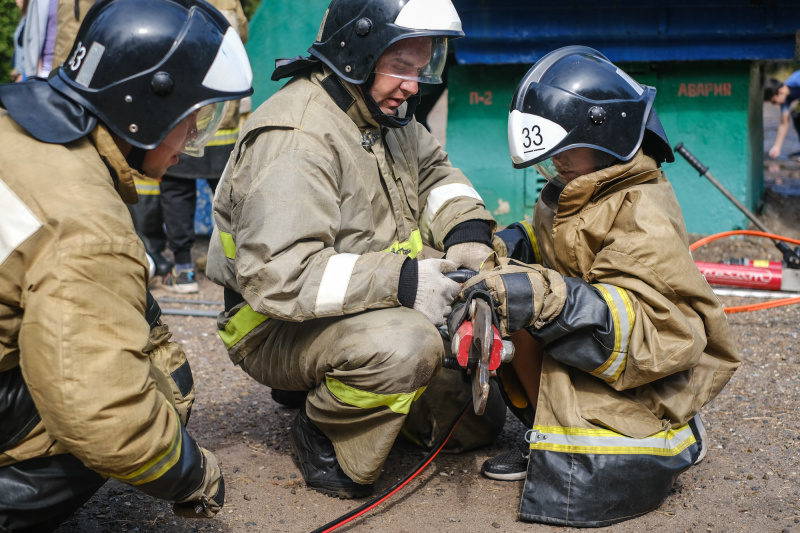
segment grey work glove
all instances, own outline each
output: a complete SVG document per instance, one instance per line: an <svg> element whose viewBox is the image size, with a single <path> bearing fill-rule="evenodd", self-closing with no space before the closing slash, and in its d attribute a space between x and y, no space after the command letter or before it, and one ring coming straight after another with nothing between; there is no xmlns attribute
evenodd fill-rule
<svg viewBox="0 0 800 533"><path fill-rule="evenodd" d="M200 447L204 460L204 479L199 487L185 499L174 503L173 512L178 516L186 518L213 518L221 509L224 504L225 494L224 480L216 458L210 451Z"/></svg>
<svg viewBox="0 0 800 533"><path fill-rule="evenodd" d="M444 273L456 270L458 265L454 262L443 259L425 259L418 262L418 280L416 296L413 307L425 315L431 323L438 327L444 324L447 317L451 311L451 305L460 292L461 287L458 283L446 277Z"/></svg>
<svg viewBox="0 0 800 533"><path fill-rule="evenodd" d="M447 250L446 259L450 260L460 267L464 267L477 272L481 271L481 267L487 259L492 259L487 266L490 269L494 267L494 263L493 258L494 250L490 247L482 243L474 242L465 242L450 246Z"/></svg>

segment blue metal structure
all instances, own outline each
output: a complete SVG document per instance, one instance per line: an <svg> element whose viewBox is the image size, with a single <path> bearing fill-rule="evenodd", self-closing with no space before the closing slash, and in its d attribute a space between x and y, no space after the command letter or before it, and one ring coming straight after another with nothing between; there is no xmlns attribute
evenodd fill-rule
<svg viewBox="0 0 800 533"><path fill-rule="evenodd" d="M454 0L467 37L456 43L456 60L462 65L485 64L532 64L546 53L562 46L580 43L600 50L615 62L667 61L793 59L796 53L797 33L800 28L800 0L733 0L716 2L651 0L563 0L555 2L539 2L520 0Z"/></svg>

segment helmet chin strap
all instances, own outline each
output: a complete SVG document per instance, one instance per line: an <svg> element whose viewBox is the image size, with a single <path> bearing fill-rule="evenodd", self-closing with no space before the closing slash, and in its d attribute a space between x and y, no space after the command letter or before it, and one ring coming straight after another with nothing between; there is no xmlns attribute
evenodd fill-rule
<svg viewBox="0 0 800 533"><path fill-rule="evenodd" d="M410 122L418 105L421 100L420 92L418 92L406 100L407 106L405 117L401 118L396 115L389 115L383 112L372 96L369 90L373 83L375 78L373 73L365 83L361 85L363 95L368 109L372 117L381 126L392 128L404 127Z"/></svg>
<svg viewBox="0 0 800 533"><path fill-rule="evenodd" d="M147 151L141 148L135 146L131 146L131 150L126 157L126 161L131 168L137 171L142 175L146 175L142 168L144 159L146 155Z"/></svg>

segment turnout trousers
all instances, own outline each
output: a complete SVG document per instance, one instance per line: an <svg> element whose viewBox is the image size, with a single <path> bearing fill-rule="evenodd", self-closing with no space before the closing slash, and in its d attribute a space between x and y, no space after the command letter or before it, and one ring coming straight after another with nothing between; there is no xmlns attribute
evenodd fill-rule
<svg viewBox="0 0 800 533"><path fill-rule="evenodd" d="M438 331L419 311L398 307L363 312L358 314L300 322L289 322L270 319L263 341L240 361L240 366L257 381L270 387L285 390L309 390L306 406L309 419L327 435L334 445L339 463L347 475L356 482L366 484L376 480L415 399L420 396L441 366L444 358L444 346Z"/></svg>

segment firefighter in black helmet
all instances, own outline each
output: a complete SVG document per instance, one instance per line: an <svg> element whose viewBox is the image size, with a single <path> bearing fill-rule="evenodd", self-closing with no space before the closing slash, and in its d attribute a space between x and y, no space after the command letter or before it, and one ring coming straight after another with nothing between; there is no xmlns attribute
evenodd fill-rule
<svg viewBox="0 0 800 533"><path fill-rule="evenodd" d="M215 455L199 446L185 429L194 396L192 374L183 352L160 319L158 306L147 291L148 264L124 202L136 202L135 177L159 178L183 151L199 153L217 127L227 101L250 95L252 75L243 45L224 17L202 0L101 0L88 12L67 62L48 78L0 86L0 183L0 340L0 531L50 531L67 518L111 476L155 497L173 501L177 515L212 518L224 503L224 482Z"/></svg>
<svg viewBox="0 0 800 533"><path fill-rule="evenodd" d="M468 179L450 163L439 143L412 117L421 83L440 83L449 40L463 36L460 19L450 0L333 0L308 57L278 62L272 79L293 78L250 117L224 173L214 203L216 228L210 244L207 275L226 289L226 310L218 320L220 335L233 361L258 381L280 391L296 392L302 407L291 428L292 444L307 486L330 495L347 498L368 496L403 423L415 418L420 424L404 433L428 445L431 435L447 426L449 413L443 408L430 416L414 414L422 403L438 408L466 399L469 389L455 372L440 372L445 349L436 326L443 324L459 286L443 274L462 265L478 270L492 251L490 247L494 221ZM499 398L489 416L463 424L455 442L462 449L490 442L502 423L504 408ZM436 396L440 380L446 380L465 396ZM423 258L423 242L447 253L447 259Z"/></svg>
<svg viewBox="0 0 800 533"><path fill-rule="evenodd" d="M495 249L501 257L498 267L474 277L464 285L462 298L481 288L492 295L503 335L515 341L515 359L497 369L510 408L527 426L524 445L485 461L482 474L497 480L525 480L519 512L522 520L577 527L602 527L646 513L661 504L677 475L702 460L709 445L698 412L721 391L740 363L722 306L693 262L679 204L660 164L675 160L653 106L656 89L638 83L599 52L581 45L552 51L537 62L519 84L511 104L508 132L510 155L515 169L533 166L548 180L534 208L533 220L513 224L495 235ZM454 318L449 326L453 332L459 325Z"/></svg>

